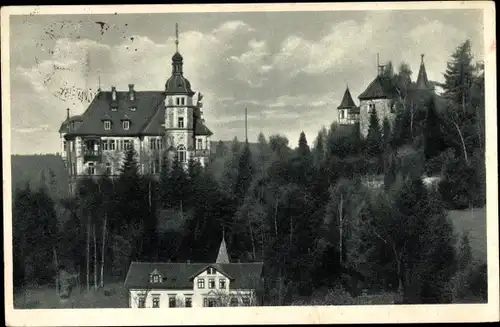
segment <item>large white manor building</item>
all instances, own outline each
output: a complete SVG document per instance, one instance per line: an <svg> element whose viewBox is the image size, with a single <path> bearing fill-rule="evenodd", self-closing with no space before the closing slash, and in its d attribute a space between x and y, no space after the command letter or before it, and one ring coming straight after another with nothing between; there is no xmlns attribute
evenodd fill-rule
<svg viewBox="0 0 500 327"><path fill-rule="evenodd" d="M140 169L143 174L158 174L163 154L166 150L171 158L177 157L184 165L191 159L199 161L202 166L206 165L210 152L210 137L212 133L205 124L201 101L203 97L199 92L196 98L190 82L183 74L183 58L178 49L178 36L176 42L176 51L172 58L172 74L167 80L163 91L136 91L131 83L127 91L119 91L113 86L110 91L98 91L85 112L81 115L70 117L69 112L59 131L61 138L62 156L67 168L70 180L70 191L73 190L78 177L108 174L117 175L122 164L125 152L132 146L137 153Z"/></svg>

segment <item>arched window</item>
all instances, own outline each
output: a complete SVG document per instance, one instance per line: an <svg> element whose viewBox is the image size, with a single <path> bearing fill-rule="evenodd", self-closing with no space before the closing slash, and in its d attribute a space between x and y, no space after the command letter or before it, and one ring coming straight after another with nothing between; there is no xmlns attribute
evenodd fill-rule
<svg viewBox="0 0 500 327"><path fill-rule="evenodd" d="M185 162L186 160L186 149L183 145L179 145L177 149L177 153L179 161L181 162Z"/></svg>

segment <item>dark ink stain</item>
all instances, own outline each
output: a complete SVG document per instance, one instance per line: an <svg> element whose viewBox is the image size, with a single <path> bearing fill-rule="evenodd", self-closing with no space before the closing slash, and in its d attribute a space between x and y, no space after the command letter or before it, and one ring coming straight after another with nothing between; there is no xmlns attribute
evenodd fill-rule
<svg viewBox="0 0 500 327"><path fill-rule="evenodd" d="M136 52L138 49L135 49Z"/></svg>
<svg viewBox="0 0 500 327"><path fill-rule="evenodd" d="M105 30L108 30L109 26L107 23L100 21L96 21L98 22L94 22L99 25L100 25L100 29L101 35L103 35Z"/></svg>
<svg viewBox="0 0 500 327"><path fill-rule="evenodd" d="M134 37L130 37L130 40L133 41L134 41Z"/></svg>

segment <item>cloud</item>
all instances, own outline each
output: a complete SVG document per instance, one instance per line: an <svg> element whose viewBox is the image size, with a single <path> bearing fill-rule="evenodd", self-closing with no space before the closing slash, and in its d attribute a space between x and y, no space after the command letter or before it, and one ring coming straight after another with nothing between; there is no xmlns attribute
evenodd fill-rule
<svg viewBox="0 0 500 327"><path fill-rule="evenodd" d="M15 128L11 129L15 132L20 133L31 133L38 132L49 131L49 125L45 124L35 127L21 128Z"/></svg>

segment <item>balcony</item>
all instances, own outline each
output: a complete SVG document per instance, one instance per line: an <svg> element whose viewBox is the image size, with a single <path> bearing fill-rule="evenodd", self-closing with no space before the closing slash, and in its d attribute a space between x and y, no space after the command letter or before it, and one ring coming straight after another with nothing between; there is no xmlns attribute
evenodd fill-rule
<svg viewBox="0 0 500 327"><path fill-rule="evenodd" d="M195 149L194 153L194 157L208 157L210 154L210 150L206 149Z"/></svg>
<svg viewBox="0 0 500 327"><path fill-rule="evenodd" d="M84 149L83 154L84 163L85 162L90 161L101 162L102 154L103 153L99 150L94 150Z"/></svg>

